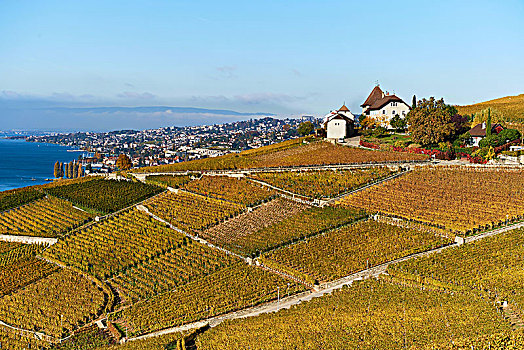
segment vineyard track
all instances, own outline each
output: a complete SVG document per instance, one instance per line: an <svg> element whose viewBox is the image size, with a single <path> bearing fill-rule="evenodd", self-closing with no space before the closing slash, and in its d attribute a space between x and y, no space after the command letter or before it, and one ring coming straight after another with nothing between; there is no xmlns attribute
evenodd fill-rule
<svg viewBox="0 0 524 350"><path fill-rule="evenodd" d="M316 206L322 206L328 202L324 200L313 199L282 189L262 181L247 177L248 181L254 182L258 184L269 188L278 191L280 196L301 203Z"/></svg>
<svg viewBox="0 0 524 350"><path fill-rule="evenodd" d="M45 244L50 246L55 244L59 240L56 238L50 238L30 236L12 235L8 235L0 234L0 241L8 242L12 242L28 244Z"/></svg>
<svg viewBox="0 0 524 350"><path fill-rule="evenodd" d="M136 337L128 338L127 341L131 341L143 339L179 332L196 329L206 326L215 327L227 320L239 319L257 316L261 314L276 312L282 309L288 309L295 305L312 300L314 298L321 297L345 286L349 286L356 281L378 276L385 273L389 265L394 264L415 258L430 255L451 247L459 245L455 243L446 246L423 252L414 254L378 265L330 282L324 283L319 286L314 290L300 293L280 299L280 301L272 301L258 306L252 307L203 320L176 327L169 328L153 332Z"/></svg>
<svg viewBox="0 0 524 350"><path fill-rule="evenodd" d="M140 181L145 182L145 178L150 175L185 175L197 173L208 175L232 175L236 174L241 175L247 175L251 173L262 172L281 172L313 170L349 170L354 169L387 166L401 166L410 167L416 165L423 165L438 164L438 161L426 160L415 160L411 161L395 161L387 162L365 163L343 164L322 165L306 166L284 167L273 167L253 168L229 170L212 170L190 171L156 172L158 173L128 173Z"/></svg>

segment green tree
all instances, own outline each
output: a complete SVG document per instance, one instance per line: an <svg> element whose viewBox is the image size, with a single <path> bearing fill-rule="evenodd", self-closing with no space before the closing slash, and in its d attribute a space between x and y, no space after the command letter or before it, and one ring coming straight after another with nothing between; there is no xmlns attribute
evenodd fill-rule
<svg viewBox="0 0 524 350"><path fill-rule="evenodd" d="M120 154L117 159L116 164L117 167L121 170L127 170L131 168L132 167L132 163L130 158L126 155L124 154Z"/></svg>
<svg viewBox="0 0 524 350"><path fill-rule="evenodd" d="M516 140L521 138L521 134L518 130L514 129L503 129L498 135L499 139L505 143L508 142Z"/></svg>
<svg viewBox="0 0 524 350"><path fill-rule="evenodd" d="M304 122L303 122L298 126L297 131L301 136L305 136L311 134L314 130L314 126L312 122L308 121Z"/></svg>
<svg viewBox="0 0 524 350"><path fill-rule="evenodd" d="M418 106L417 105L416 95L413 95L412 102L412 109L414 109Z"/></svg>
<svg viewBox="0 0 524 350"><path fill-rule="evenodd" d="M54 165L54 176L55 178L59 178L61 177L60 174L60 162L56 161Z"/></svg>
<svg viewBox="0 0 524 350"><path fill-rule="evenodd" d="M405 130L407 126L407 123L405 119L400 117L397 113L390 121L390 125L395 129L400 132Z"/></svg>
<svg viewBox="0 0 524 350"><path fill-rule="evenodd" d="M491 109L488 109L488 115L486 123L486 137L488 137L492 135L492 126L491 113Z"/></svg>
<svg viewBox="0 0 524 350"><path fill-rule="evenodd" d="M72 161L68 163L67 168L67 177L69 178L73 178L73 170L74 164L73 166L73 161Z"/></svg>
<svg viewBox="0 0 524 350"><path fill-rule="evenodd" d="M433 96L428 99L423 99L417 103L417 107L411 110L407 115L406 120L409 125L409 131L414 142L419 143L423 145L436 144L440 142L445 141L453 135L454 129L454 124L451 118L458 112L454 106L445 104L444 99L436 100Z"/></svg>
<svg viewBox="0 0 524 350"><path fill-rule="evenodd" d="M72 178L76 178L80 177L78 175L78 167L76 163L77 162L73 162L72 177Z"/></svg>

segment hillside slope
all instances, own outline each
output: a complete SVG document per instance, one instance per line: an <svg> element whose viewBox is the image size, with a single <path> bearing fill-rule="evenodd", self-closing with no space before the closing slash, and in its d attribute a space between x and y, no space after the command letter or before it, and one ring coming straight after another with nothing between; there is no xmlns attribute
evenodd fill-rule
<svg viewBox="0 0 524 350"><path fill-rule="evenodd" d="M490 108L502 113L505 117L505 121L510 124L524 124L524 93L516 96L509 96L496 99L475 104L463 106L457 106L459 113L463 115L466 114L470 115L481 111L485 109Z"/></svg>

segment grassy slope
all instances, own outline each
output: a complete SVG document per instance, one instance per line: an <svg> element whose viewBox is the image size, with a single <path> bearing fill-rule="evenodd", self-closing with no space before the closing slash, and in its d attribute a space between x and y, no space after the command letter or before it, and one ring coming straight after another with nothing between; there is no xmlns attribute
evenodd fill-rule
<svg viewBox="0 0 524 350"><path fill-rule="evenodd" d="M507 123L524 125L524 93L516 96L509 96L466 106L457 106L459 113L464 114L473 114L487 108L491 108L504 114Z"/></svg>

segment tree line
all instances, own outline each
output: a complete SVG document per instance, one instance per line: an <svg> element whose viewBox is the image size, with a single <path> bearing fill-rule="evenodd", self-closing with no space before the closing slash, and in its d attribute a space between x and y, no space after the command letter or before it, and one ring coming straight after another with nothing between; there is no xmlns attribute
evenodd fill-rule
<svg viewBox="0 0 524 350"><path fill-rule="evenodd" d="M54 178L79 178L85 176L85 172L82 166L81 162L73 161L68 163L64 163L57 161L54 165Z"/></svg>

